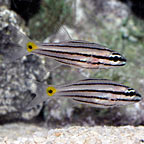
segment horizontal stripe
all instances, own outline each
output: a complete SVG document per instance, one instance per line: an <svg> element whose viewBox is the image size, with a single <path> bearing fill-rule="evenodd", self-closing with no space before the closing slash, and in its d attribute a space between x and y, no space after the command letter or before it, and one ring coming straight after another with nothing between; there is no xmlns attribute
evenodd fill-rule
<svg viewBox="0 0 144 144"><path fill-rule="evenodd" d="M79 92L96 92L105 93L109 93L119 95L123 95L127 96L125 92L117 91L104 90L100 90L88 89L72 89L74 90L69 90L59 91L62 92L69 92L67 93L72 92L76 92L74 93Z"/></svg>
<svg viewBox="0 0 144 144"><path fill-rule="evenodd" d="M55 59L57 61L66 65L71 65L77 67L91 69L96 69L96 64L90 67L91 66L87 67L89 66L84 66L80 64L75 63L71 63L67 61L65 63L64 61ZM99 67L99 65L104 65L102 64L97 64L97 67ZM113 66L108 66L111 67ZM105 68L106 68L106 67L105 66Z"/></svg>
<svg viewBox="0 0 144 144"><path fill-rule="evenodd" d="M86 78L88 79L83 79L78 81L81 82L94 81L96 83L98 80L98 83L107 83L118 84L115 82L107 79L103 79L91 78Z"/></svg>
<svg viewBox="0 0 144 144"><path fill-rule="evenodd" d="M92 42L87 41L83 40L72 40L70 41L66 41L69 43L73 43L77 44L78 43L92 45L96 45L100 47L103 47L107 49L106 46Z"/></svg>
<svg viewBox="0 0 144 144"><path fill-rule="evenodd" d="M90 42L82 40L74 40L76 41L73 40L71 41L67 41L67 43L75 43L75 44L79 43L84 44L93 44L96 45L94 44L101 46L102 46L102 45L94 43L95 42Z"/></svg>
<svg viewBox="0 0 144 144"><path fill-rule="evenodd" d="M77 86L82 85L80 86L91 85L95 85L93 86L98 85L105 85L114 86L118 86L128 88L128 86L120 85L122 84L112 83L98 83L100 82L96 83L97 82L93 83L87 82L89 83L75 83L67 85L66 87L73 86Z"/></svg>
<svg viewBox="0 0 144 144"><path fill-rule="evenodd" d="M41 51L45 52L49 52L58 54L62 54L66 55L64 54L68 55L72 56L70 55L81 56L86 57L91 58L89 57L93 58L104 59L112 61L114 60L111 60L111 57L104 56L91 54L87 54L83 52L84 53L80 52L82 53L76 52L69 52L71 51L67 52L69 51L64 51L62 50L64 49L60 49L63 51L55 51L57 50L51 49L52 50L46 49L38 49ZM118 55L120 56L118 60L119 61L127 62L126 61L126 59L121 57L119 53Z"/></svg>
<svg viewBox="0 0 144 144"><path fill-rule="evenodd" d="M59 61L61 60L55 60L58 62L68 65L72 65L77 67L86 68L76 63L74 65L74 63Z"/></svg>
<svg viewBox="0 0 144 144"><path fill-rule="evenodd" d="M115 106L115 104L105 104L93 102L90 102L82 100L76 99L74 97L73 101L74 100L78 102L89 104L98 105L110 107Z"/></svg>
<svg viewBox="0 0 144 144"><path fill-rule="evenodd" d="M41 55L55 58L57 61L57 58L60 63L62 61L59 59L66 60L65 64L66 62L67 64L67 60L76 62L85 63L93 65L99 65L102 64L100 65L111 66L121 66L125 64L116 64L118 65L109 64L98 62L93 62L87 63L87 61L83 61L81 60L68 58L55 56L50 55L37 52L33 52L33 53ZM78 66L80 66L80 64L75 64ZM69 62L68 64L70 64ZM63 63L64 63L64 62L63 61Z"/></svg>
<svg viewBox="0 0 144 144"><path fill-rule="evenodd" d="M50 52L60 54L64 54L72 56L70 55L76 55L86 57L92 57L102 59L108 59L109 61L109 57L97 55L91 54L77 53L79 52L75 53L77 52L68 52L62 51L50 50L38 49L41 51L46 52Z"/></svg>
<svg viewBox="0 0 144 144"><path fill-rule="evenodd" d="M90 79L85 79L77 81L74 83L68 84L64 86L66 87L73 86L77 86L82 85L80 86L89 85L95 85L93 86L97 85L100 85L105 86L103 85L110 86L117 86L129 89L129 87L118 83L112 81L107 79L96 79L88 78Z"/></svg>
<svg viewBox="0 0 144 144"><path fill-rule="evenodd" d="M45 56L52 57L56 60L63 63L67 64L71 64L67 62L67 60L75 62L77 63L77 62L90 64L93 65L92 67L95 65L99 65L112 66L121 66L125 64L118 64L116 65L104 63L98 62L89 62L89 63L86 61L84 61L76 59L67 58L63 57L59 57L57 54L57 56L53 56L49 54L50 55L46 54L45 54L37 52L33 52L33 53ZM84 67L79 64L75 64L79 67L83 67L84 68L89 66L89 65ZM65 62L60 60L66 60ZM71 65L73 65L72 63Z"/></svg>
<svg viewBox="0 0 144 144"><path fill-rule="evenodd" d="M82 98L86 99L84 98L91 99L98 99L102 100L115 101L122 101L133 102L137 102L141 100L137 99L130 99L118 98L114 98L116 99L112 98L105 97L95 96L91 96L77 95L59 95L62 97L76 98Z"/></svg>
<svg viewBox="0 0 144 144"><path fill-rule="evenodd" d="M67 48L67 47L72 48L78 48L76 49L81 48L85 49L89 49L93 50L91 49L101 50L105 51L114 52L114 51L107 48L106 49L105 47L98 44L94 43L83 43L77 42L75 43L74 41L72 42L64 42L49 44L40 44L43 46L47 46L56 47L54 46L58 47L62 47ZM76 44L78 45L73 45L71 44ZM91 44L93 46L90 46ZM87 46L88 44L89 46ZM101 48L103 47L105 48ZM80 45L81 44L83 45Z"/></svg>
<svg viewBox="0 0 144 144"><path fill-rule="evenodd" d="M55 49L48 50L50 49L39 49L40 51L49 52L56 53L61 54L59 53L66 55L64 54L69 55L74 55L88 57L96 58L109 60L112 61L111 58L111 57L104 56L91 54L87 54L83 52L79 53L79 51L75 52L69 51L64 51L64 49L60 49L61 51L58 50L57 52ZM118 61L121 61L126 62L126 59L120 56L120 55L121 54L117 54L121 57L119 57Z"/></svg>

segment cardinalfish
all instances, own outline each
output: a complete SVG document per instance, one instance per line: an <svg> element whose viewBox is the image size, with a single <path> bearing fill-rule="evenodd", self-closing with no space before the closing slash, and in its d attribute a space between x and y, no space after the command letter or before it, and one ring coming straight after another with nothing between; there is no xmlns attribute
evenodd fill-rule
<svg viewBox="0 0 144 144"><path fill-rule="evenodd" d="M25 107L28 109L29 109L45 101L50 98L69 98L76 102L83 104L87 104L91 106L98 107L108 108L109 107L113 107L126 105L134 103L141 101L142 97L141 96L137 91L132 88L130 88L127 86L122 85L112 81L103 79L83 79L85 80L80 80L74 83L69 84L65 85L57 86L48 86L44 84L38 82L38 85L35 98Z"/></svg>
<svg viewBox="0 0 144 144"><path fill-rule="evenodd" d="M26 36L23 33L22 35L19 31L20 38L18 42L17 43L21 48L22 49L13 50L9 57L8 57L10 61L16 60L17 59L25 55L33 54L40 55L51 58L63 64L64 64L81 68L91 69L104 68L116 67L117 66L122 66L126 64L126 59L120 54L102 45L91 42L79 40L72 40L54 43L38 43L31 40Z"/></svg>

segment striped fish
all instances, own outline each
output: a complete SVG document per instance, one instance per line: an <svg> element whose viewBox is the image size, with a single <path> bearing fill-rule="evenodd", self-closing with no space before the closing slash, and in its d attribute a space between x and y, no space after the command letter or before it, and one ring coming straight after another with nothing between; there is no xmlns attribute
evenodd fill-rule
<svg viewBox="0 0 144 144"><path fill-rule="evenodd" d="M76 41L66 41L57 43L39 44L37 44L31 43L26 46L31 48L35 47L34 50L30 51L29 48L28 49L31 53L48 57L53 59L61 63L72 66L89 69L105 68L109 68L117 66L122 66L126 64L126 60L123 56L116 52L107 48L106 47L99 44L89 42L85 41L78 41L74 40Z"/></svg>
<svg viewBox="0 0 144 144"><path fill-rule="evenodd" d="M91 106L98 107L108 108L109 107L121 106L130 104L135 103L141 101L142 97L141 96L137 91L133 89L118 83L111 81L103 79L83 79L85 80L80 80L74 83L69 84L65 85L57 86L48 86L41 83L38 83L38 85L36 95L36 97L25 107L29 109L39 104L40 103L45 101L50 98L69 98L76 102L84 104L87 104Z"/></svg>
<svg viewBox="0 0 144 144"><path fill-rule="evenodd" d="M64 64L81 68L92 69L103 68L107 68L119 66L122 66L126 64L126 59L120 54L114 51L109 49L106 47L102 45L90 42L73 40L60 42L56 43L38 43L34 42L28 38L28 37L21 33L15 28L13 28L15 26L10 26L15 30L12 31L16 31L15 43L14 48L11 48L6 51L5 50L5 55L4 59L10 61L14 61L20 58L25 55L28 55L33 54L45 56L55 60L63 64Z"/></svg>

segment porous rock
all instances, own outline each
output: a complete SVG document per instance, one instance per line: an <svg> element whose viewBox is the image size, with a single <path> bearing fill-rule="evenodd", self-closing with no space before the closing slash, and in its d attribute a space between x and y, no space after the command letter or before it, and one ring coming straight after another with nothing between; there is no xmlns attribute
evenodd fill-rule
<svg viewBox="0 0 144 144"><path fill-rule="evenodd" d="M42 106L35 108L35 109L24 112L19 111L19 110L23 104L23 103L26 98L31 99L31 94L35 92L37 86L31 79L39 80L40 81L44 81L49 76L48 71L43 64L43 60L38 57L34 56L28 56L17 60L16 62L5 63L5 59L1 59L0 62L0 115L0 122L2 123L16 119L30 119L37 115L40 111ZM0 50L1 58L5 58L3 54L3 52L9 48L12 52L16 47L15 46L14 40L16 36L16 30L10 28L10 25L14 25L17 29L22 31L26 34L26 29L24 25L24 22L15 12L11 11L4 6L0 6ZM15 55L11 55L8 51L9 56L15 57Z"/></svg>

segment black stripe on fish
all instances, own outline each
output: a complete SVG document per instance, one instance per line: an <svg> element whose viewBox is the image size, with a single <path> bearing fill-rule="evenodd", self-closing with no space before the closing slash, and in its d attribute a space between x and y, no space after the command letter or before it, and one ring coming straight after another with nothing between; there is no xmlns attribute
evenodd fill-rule
<svg viewBox="0 0 144 144"><path fill-rule="evenodd" d="M79 98L83 98L86 99L84 98L91 99L95 99L93 98L103 100L116 101L125 101L134 102L138 102L141 100L139 99L131 99L117 98L110 98L106 97L94 96L90 96L76 95L64 95L65 97L69 97L74 98L72 97L76 98L75 97Z"/></svg>
<svg viewBox="0 0 144 144"><path fill-rule="evenodd" d="M38 49L41 51L48 52L46 51L53 53L57 53L71 55L76 55L80 56L89 57L103 59L110 60L111 62L111 57L101 56L99 55L87 54L75 52L70 52L60 51L52 50L46 49L48 50L44 49ZM126 63L126 59L125 59L121 57L120 56L119 61L125 61Z"/></svg>
<svg viewBox="0 0 144 144"><path fill-rule="evenodd" d="M109 83L103 83L97 82L99 83L94 82L96 83L92 83L88 82L90 83L75 83L67 85L64 87L73 86L84 85L82 86L87 85L105 85L118 86L128 88L130 87L120 84L114 83L107 82Z"/></svg>
<svg viewBox="0 0 144 144"><path fill-rule="evenodd" d="M56 61L60 62L61 63L65 64L69 65L67 64L72 65L77 67L86 68L80 65L75 63L76 64L73 63L61 61L56 59Z"/></svg>
<svg viewBox="0 0 144 144"><path fill-rule="evenodd" d="M72 95L66 94L68 95L60 95L63 97L68 97L72 98L73 97L82 98L86 98L91 99L92 98L104 100L117 101L123 101L136 102L140 101L142 99L137 98L139 99L133 98L135 99L131 99L117 98L113 98L98 96L92 96L78 95Z"/></svg>
<svg viewBox="0 0 144 144"><path fill-rule="evenodd" d="M94 102L90 102L83 100L81 100L73 98L73 100L77 101L78 102L89 104L98 105L110 107L117 105L115 104L106 104Z"/></svg>
<svg viewBox="0 0 144 144"><path fill-rule="evenodd" d="M77 62L85 63L95 65L99 65L102 64L100 65L113 66L122 66L126 64L118 64L112 65L114 64L109 64L98 62L89 62L76 59L67 58L55 56L50 55L37 52L33 52L33 53L41 55L55 58L55 60L59 61L60 63L61 61L56 59L60 59L65 60L63 59L67 60ZM76 64L77 66L81 67L83 67L78 64ZM64 62L62 61L62 62L66 64L67 62L68 61ZM69 62L69 64L70 64L70 63Z"/></svg>
<svg viewBox="0 0 144 144"><path fill-rule="evenodd" d="M97 45L99 44L89 43L82 43L85 44L92 44L93 46L80 45L76 46L78 45L70 45L70 43L68 44L67 45L68 41L66 44L62 43L47 44L42 44L42 46L48 46L55 47L53 46L68 48L66 47L73 48L78 48L76 49L81 48L85 49L83 48L88 49L93 49L94 51L94 49L107 51L111 52L115 52L114 51L104 47L105 46ZM77 42L77 43L81 44L78 42ZM100 48L103 47L105 48Z"/></svg>
<svg viewBox="0 0 144 144"><path fill-rule="evenodd" d="M71 90L65 90L60 92L95 92L108 93L119 95L126 95L127 96L126 92L116 91L105 90L101 90L87 89L75 89ZM132 94L131 96L133 96Z"/></svg>
<svg viewBox="0 0 144 144"><path fill-rule="evenodd" d="M107 47L93 42L90 42L82 40L74 40L76 41L73 40L71 41L67 41L67 43L77 43L75 44L79 43L83 44L87 44L90 45L88 44L96 45L100 47Z"/></svg>

